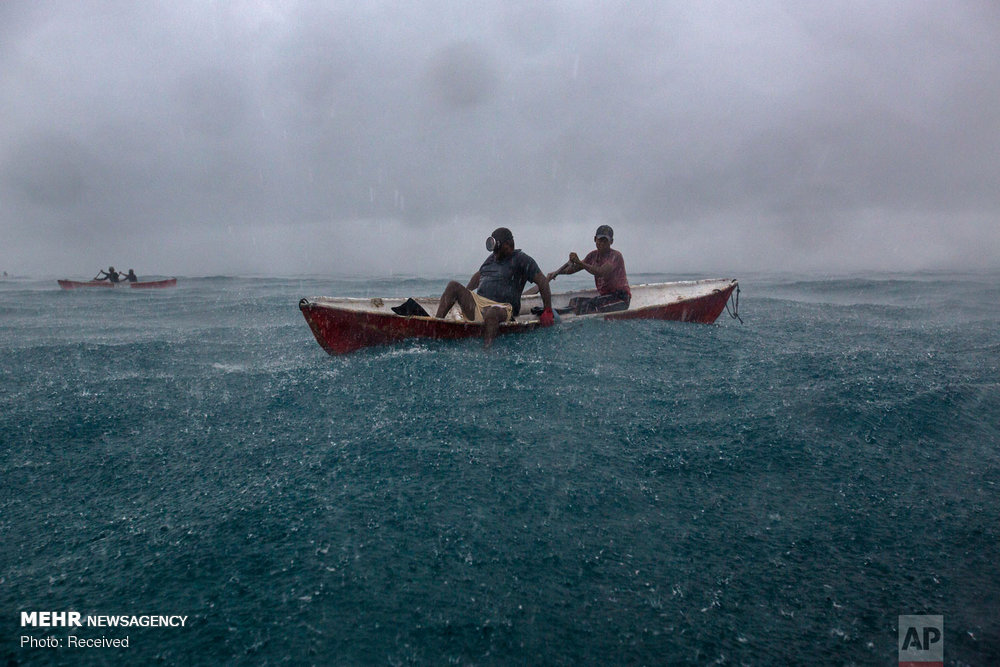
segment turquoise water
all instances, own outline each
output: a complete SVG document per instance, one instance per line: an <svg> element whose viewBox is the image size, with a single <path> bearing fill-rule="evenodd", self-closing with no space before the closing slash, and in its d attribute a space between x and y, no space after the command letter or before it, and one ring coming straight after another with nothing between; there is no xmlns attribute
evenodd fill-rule
<svg viewBox="0 0 1000 667"><path fill-rule="evenodd" d="M60 292L52 280L0 282L0 614L0 656L9 664L542 663L896 664L898 615L943 614L948 664L1000 663L1000 526L1000 390L1000 292L996 275L741 276L743 326L724 315L715 326L659 322L579 322L527 336L501 337L486 354L475 341L414 343L331 358L319 348L297 308L299 297L438 294L447 280L375 280L218 278L182 279L174 291ZM20 612L77 610L85 615L187 615L185 628L22 628ZM129 648L21 648L20 637L65 637L129 638Z"/></svg>

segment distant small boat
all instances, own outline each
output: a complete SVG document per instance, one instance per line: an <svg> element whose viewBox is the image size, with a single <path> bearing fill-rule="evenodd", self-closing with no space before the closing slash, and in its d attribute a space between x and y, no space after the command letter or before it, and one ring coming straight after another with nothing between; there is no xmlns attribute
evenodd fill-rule
<svg viewBox="0 0 1000 667"><path fill-rule="evenodd" d="M106 280L102 281L79 281L65 280L61 279L57 281L59 285L62 289L97 288L120 288L149 289L168 288L176 286L177 278L162 279L164 280L131 282L123 281L115 283Z"/></svg>
<svg viewBox="0 0 1000 667"><path fill-rule="evenodd" d="M299 307L319 344L330 354L345 354L365 347L395 343L411 338L454 339L482 336L482 323L469 323L461 318L455 307L444 319L419 316L406 317L395 314L390 307L402 303L405 298L345 298L314 297L300 299ZM704 323L713 323L726 307L738 284L735 279L706 280L636 285L631 287L632 296L630 308L623 311L577 315L569 313L561 315L563 323L578 319L599 318L607 320L648 319ZM522 296L521 313L513 322L501 324L499 334L529 332L539 328L538 317L531 314L532 307L541 305L540 295ZM552 305L558 310L566 308L572 297L595 297L596 290L583 290L552 295ZM439 299L433 297L415 298L428 314L436 311Z"/></svg>

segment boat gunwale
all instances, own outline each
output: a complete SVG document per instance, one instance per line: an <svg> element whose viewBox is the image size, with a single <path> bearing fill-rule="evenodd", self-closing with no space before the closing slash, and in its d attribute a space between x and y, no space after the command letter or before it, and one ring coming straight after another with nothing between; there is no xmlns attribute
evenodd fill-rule
<svg viewBox="0 0 1000 667"><path fill-rule="evenodd" d="M726 278L654 283L643 283L631 286L633 294L654 289L689 288L701 285L718 284L718 288L704 293L678 296L672 300L648 304L620 311L579 314L566 313L562 317L568 320L600 318L611 319L629 319L650 310L705 298L734 287L739 282L734 278ZM471 322L456 316L441 318L433 316L400 316L385 307L388 302L404 301L409 297L338 297L316 296L304 298L300 303L307 302L313 306L353 313L440 322L450 322L472 326L481 326L481 323ZM522 311L513 322L505 322L501 326L528 324L537 321L537 316L530 314L530 308L523 308L524 302L540 302L540 294L522 295ZM553 299L566 300L577 297L593 297L598 295L597 289L589 288L551 294ZM440 297L421 296L412 298L421 304L437 304ZM380 300L381 305L370 307L349 307L370 304Z"/></svg>

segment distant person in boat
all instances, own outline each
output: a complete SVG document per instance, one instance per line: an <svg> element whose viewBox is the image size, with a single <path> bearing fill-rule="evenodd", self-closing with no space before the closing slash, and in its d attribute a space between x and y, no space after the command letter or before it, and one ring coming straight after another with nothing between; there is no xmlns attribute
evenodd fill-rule
<svg viewBox="0 0 1000 667"><path fill-rule="evenodd" d="M108 280L113 283L117 283L121 280L119 272L116 271L113 266L110 266L108 271L100 271L94 280L99 281Z"/></svg>
<svg viewBox="0 0 1000 667"><path fill-rule="evenodd" d="M137 282L138 280L137 276L132 268L130 268L126 277L127 281L131 283Z"/></svg>
<svg viewBox="0 0 1000 667"><path fill-rule="evenodd" d="M581 261L575 252L571 252L568 260L563 266L547 275L547 280L551 282L559 275L569 275L585 270L594 276L598 296L593 298L577 297L570 300L569 304L575 314L581 314L627 310L630 304L631 292L626 273L624 258L620 252L611 248L614 240L614 231L609 225L601 225L596 230L594 240L597 249L592 251Z"/></svg>
<svg viewBox="0 0 1000 667"><path fill-rule="evenodd" d="M495 230L485 243L491 254L465 286L456 281L451 281L442 295L436 316L443 319L457 302L465 319L471 322L482 322L484 326L484 347L489 347L496 335L501 323L514 319L520 313L520 298L526 282L531 281L537 285L542 298L543 308L539 321L543 327L554 324L554 316L551 306L551 296L547 279L533 259L515 246L513 234L509 229L501 227Z"/></svg>

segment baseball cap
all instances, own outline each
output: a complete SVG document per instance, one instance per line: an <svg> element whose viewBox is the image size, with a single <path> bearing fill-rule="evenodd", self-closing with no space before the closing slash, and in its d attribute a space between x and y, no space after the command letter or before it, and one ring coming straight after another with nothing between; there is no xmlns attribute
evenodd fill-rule
<svg viewBox="0 0 1000 667"><path fill-rule="evenodd" d="M597 228L595 234L595 238L599 238L603 237L610 241L613 241L613 229L608 225L602 225Z"/></svg>

